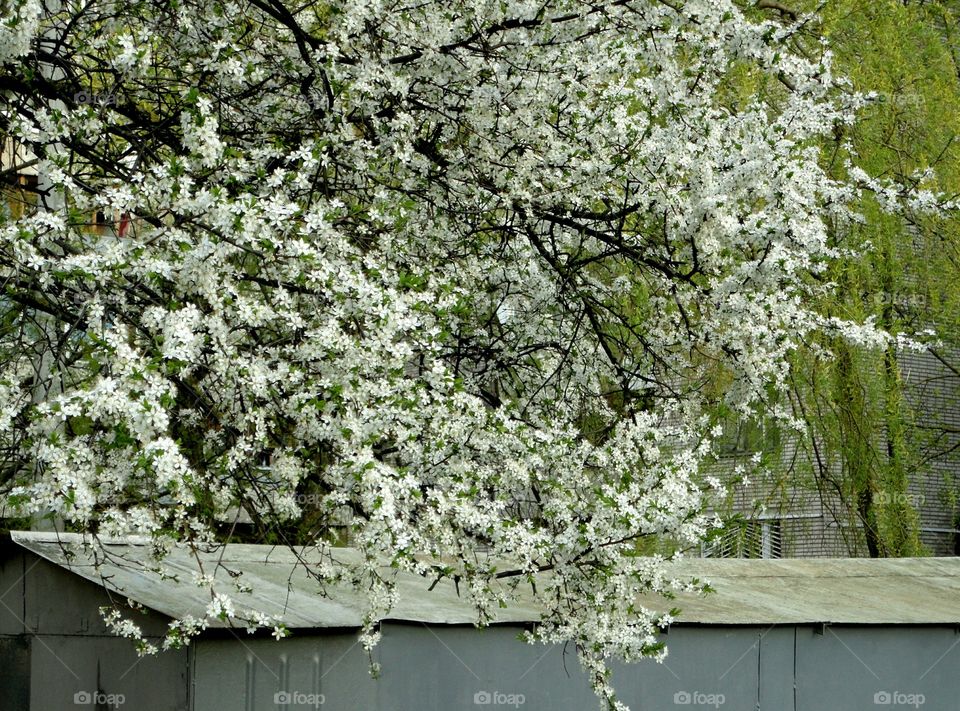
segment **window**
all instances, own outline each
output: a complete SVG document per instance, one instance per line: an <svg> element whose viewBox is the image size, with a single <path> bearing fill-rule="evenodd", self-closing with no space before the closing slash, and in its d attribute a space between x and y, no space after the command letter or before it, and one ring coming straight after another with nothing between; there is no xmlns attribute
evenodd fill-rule
<svg viewBox="0 0 960 711"><path fill-rule="evenodd" d="M782 527L780 519L759 519L757 520L732 520L713 538L703 546L702 557L731 558L781 558L783 549L782 540Z"/></svg>
<svg viewBox="0 0 960 711"><path fill-rule="evenodd" d="M733 415L721 423L723 432L716 442L717 453L729 455L748 454L760 451L767 451L777 449L780 445L780 431L776 424L768 420L761 420Z"/></svg>

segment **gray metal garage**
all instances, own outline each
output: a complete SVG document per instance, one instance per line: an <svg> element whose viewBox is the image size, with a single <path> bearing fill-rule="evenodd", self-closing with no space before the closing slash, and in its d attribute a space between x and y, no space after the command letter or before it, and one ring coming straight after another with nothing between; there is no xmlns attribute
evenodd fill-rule
<svg viewBox="0 0 960 711"><path fill-rule="evenodd" d="M368 676L368 660L358 643L359 601L346 591L335 591L330 599L318 596L288 550L267 546L231 545L218 553L218 576L242 576L258 606L283 613L294 634L281 642L228 629L210 629L186 649L138 659L129 641L112 637L100 619L99 606L127 597L146 607L141 620L149 633L160 635L171 617L202 613L208 601L190 581L191 562L174 554L166 565L178 580L143 571L144 544L128 540L111 545L98 573L91 560L74 551L75 536L15 531L0 549L0 711L125 708L140 711L284 711L288 709L391 711L496 708L561 711L598 707L570 648L523 645L515 637L537 614L531 603L506 610L496 626L478 632L452 587L437 586L431 593L420 579L402 578L400 605L382 625L383 640L374 653L383 670L376 681ZM637 710L691 707L820 711L902 707L935 710L960 708L960 558L916 559L688 560L677 566L677 575L693 574L710 580L718 592L705 598L681 598L682 618L667 634L670 655L664 665L648 662L616 667L614 680L623 700Z"/></svg>

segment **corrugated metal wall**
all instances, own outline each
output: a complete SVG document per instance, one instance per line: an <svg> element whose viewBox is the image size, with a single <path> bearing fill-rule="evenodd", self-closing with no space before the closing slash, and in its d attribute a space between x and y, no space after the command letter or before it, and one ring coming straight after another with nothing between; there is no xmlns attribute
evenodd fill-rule
<svg viewBox="0 0 960 711"><path fill-rule="evenodd" d="M315 635L276 644L267 639L200 641L194 659L194 711L286 711L290 709L401 711L520 709L527 711L579 711L598 707L571 649L523 645L516 640L518 628L503 627L484 630L403 624L383 624L383 639L374 656L383 665L380 679L372 680L366 673L367 659L352 633ZM637 711L697 708L785 711L874 711L885 706L957 710L960 696L960 636L950 627L867 627L675 627L667 637L672 652L665 663L644 662L616 667L614 682L624 701Z"/></svg>

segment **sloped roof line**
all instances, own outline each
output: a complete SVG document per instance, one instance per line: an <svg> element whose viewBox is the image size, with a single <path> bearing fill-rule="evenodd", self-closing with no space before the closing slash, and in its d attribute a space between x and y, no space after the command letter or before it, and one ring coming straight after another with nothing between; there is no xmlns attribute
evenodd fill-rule
<svg viewBox="0 0 960 711"><path fill-rule="evenodd" d="M687 559L667 565L668 576L682 579L695 577L709 582L717 592L706 596L678 593L676 601L649 595L638 602L653 610L682 609L677 624L767 625L820 623L873 625L878 624L960 624L960 558L914 558L910 559ZM284 547L230 543L206 555L222 591L231 592L236 604L280 616L290 628L360 627L365 602L362 594L348 586L332 586L324 593L297 563L297 557ZM202 617L210 601L209 592L197 587L190 578L197 567L188 550L174 551L164 565L178 576L172 580L142 566L149 558L144 539L105 540L112 557L98 568L82 548L82 535L17 531L10 534L15 543L54 564L170 617ZM411 574L397 573L398 605L383 619L438 624L470 624L476 622L476 612L448 580L429 589L434 582ZM526 623L538 621L541 609L529 588L522 588L517 602L496 612L496 623ZM331 548L332 555L343 562L359 561L359 553L353 549ZM235 574L252 589L249 594L234 591ZM216 567L219 560L230 570Z"/></svg>

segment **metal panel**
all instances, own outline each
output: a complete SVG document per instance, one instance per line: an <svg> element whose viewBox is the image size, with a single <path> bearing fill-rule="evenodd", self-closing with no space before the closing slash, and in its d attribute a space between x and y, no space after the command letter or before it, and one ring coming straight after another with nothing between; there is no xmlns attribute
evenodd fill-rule
<svg viewBox="0 0 960 711"><path fill-rule="evenodd" d="M757 640L760 653L759 698L759 711L786 711L794 708L794 662L795 628L791 626L759 628ZM704 634L709 633L709 629L705 629Z"/></svg>
<svg viewBox="0 0 960 711"><path fill-rule="evenodd" d="M84 579L32 554L28 554L23 579L25 624L28 632L39 634L68 634L114 636L112 632L107 628L100 613L100 607L118 604L125 609L126 597L110 593L102 586ZM142 612L129 612L146 635L155 637L165 635L169 618L149 610Z"/></svg>
<svg viewBox="0 0 960 711"><path fill-rule="evenodd" d="M23 577L26 557L37 558L14 545L0 543L0 635L14 635L21 634L26 631L23 623L24 593Z"/></svg>
<svg viewBox="0 0 960 711"><path fill-rule="evenodd" d="M579 711L597 707L597 701L572 648L559 645L527 645L517 642L520 629L512 626L481 629L392 624L384 625L381 655L383 666L378 710L388 711L461 709L479 711L486 707L522 708L526 711ZM634 709L676 711L678 707L703 705L733 709L755 709L757 704L760 643L765 630L753 628L690 628L672 630L669 636L670 655L662 665L650 660L614 665L612 682L620 698ZM778 637L787 633L779 629Z"/></svg>
<svg viewBox="0 0 960 711"><path fill-rule="evenodd" d="M554 645L550 647L524 645L516 639L521 629L514 627L497 627L479 630L469 627L444 627L394 624L383 626L382 652L383 674L379 682L382 711L430 710L499 708L546 709L553 711L596 708L597 703L571 650L565 655L562 647Z"/></svg>
<svg viewBox="0 0 960 711"><path fill-rule="evenodd" d="M377 655L383 674L374 681L367 674L367 660L353 635L322 634L284 641L233 639L198 641L195 652L193 711L216 711L226 708L242 711L282 711L313 708L325 711L411 711L482 710L484 706L547 711L578 711L598 706L572 649L557 646L525 645L518 642L519 627L474 628L385 623ZM677 711L678 705L723 707L727 709L754 709L758 705L760 652L772 633L756 628L691 628L670 632L671 657L662 665L649 660L615 667L613 680L621 698L635 709ZM792 653L792 632L777 629L775 636L787 640L786 648Z"/></svg>
<svg viewBox="0 0 960 711"><path fill-rule="evenodd" d="M381 686L369 676L368 657L359 644L357 633L326 633L292 637L281 641L260 638L252 639L241 636L224 639L201 639L195 643L193 666L193 711L291 711L295 709L322 709L326 711L378 710L377 693Z"/></svg>
<svg viewBox="0 0 960 711"><path fill-rule="evenodd" d="M30 639L24 635L15 637L0 637L0 711L23 711L30 708Z"/></svg>
<svg viewBox="0 0 960 711"><path fill-rule="evenodd" d="M843 709L847 711L874 711L885 708L923 708L929 710L956 710L960 706L960 636L953 629L908 627L890 628L828 627L820 634L808 628L797 628L796 660L797 711L818 711L824 709Z"/></svg>
<svg viewBox="0 0 960 711"><path fill-rule="evenodd" d="M187 711L187 654L185 650L170 651L156 656L138 657L132 643L127 639L80 636L44 636L33 637L31 646L30 709L37 711L73 709L77 711L98 711L115 708L142 711Z"/></svg>
<svg viewBox="0 0 960 711"><path fill-rule="evenodd" d="M760 658L762 630L746 627L730 628L673 628L666 638L669 654L663 664L640 662L628 666L618 665L614 667L614 682L625 702L638 709L675 710L687 707L696 708L755 709L758 703Z"/></svg>

